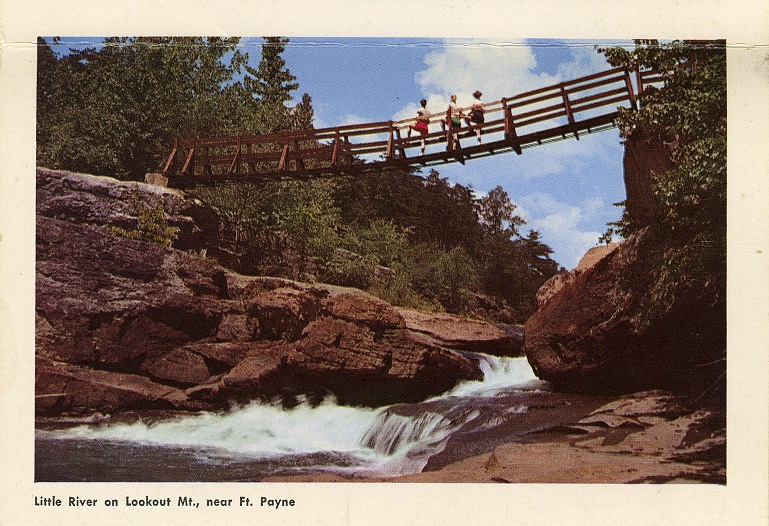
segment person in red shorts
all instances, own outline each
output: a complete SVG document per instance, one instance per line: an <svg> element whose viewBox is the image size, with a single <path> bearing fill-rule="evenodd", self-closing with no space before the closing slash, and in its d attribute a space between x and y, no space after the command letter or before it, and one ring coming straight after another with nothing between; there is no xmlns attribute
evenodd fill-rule
<svg viewBox="0 0 769 526"><path fill-rule="evenodd" d="M421 152L423 156L425 152L425 138L429 133L428 127L429 121L429 113L426 108L427 101L423 98L420 102L421 108L417 110L417 116L415 125L409 126L408 133L408 137L411 137L411 131L414 130L418 132L422 135L421 146Z"/></svg>

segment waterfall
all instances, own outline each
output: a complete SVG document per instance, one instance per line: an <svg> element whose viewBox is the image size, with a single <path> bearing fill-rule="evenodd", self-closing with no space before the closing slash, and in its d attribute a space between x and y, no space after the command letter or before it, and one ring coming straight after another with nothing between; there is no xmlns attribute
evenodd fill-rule
<svg viewBox="0 0 769 526"><path fill-rule="evenodd" d="M421 471L431 456L441 451L452 433L479 416L478 406L482 399L513 389L540 389L545 385L536 379L524 358L498 358L479 355L485 380L464 382L445 394L417 404L400 404L379 409L341 406L331 398L316 406L305 403L285 410L278 404L251 403L226 413L206 413L150 423L143 422L85 425L63 430L36 432L39 439L73 439L156 447L183 448L194 452L197 458L215 459L224 457L261 460L282 463L284 472L307 467L307 458L323 457L324 461L311 467L316 471L391 476ZM514 412L526 408L507 408Z"/></svg>

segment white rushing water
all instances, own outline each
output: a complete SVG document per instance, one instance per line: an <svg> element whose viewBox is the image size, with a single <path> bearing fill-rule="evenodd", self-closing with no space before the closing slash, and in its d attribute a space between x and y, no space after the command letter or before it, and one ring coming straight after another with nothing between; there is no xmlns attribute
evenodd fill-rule
<svg viewBox="0 0 769 526"><path fill-rule="evenodd" d="M441 451L451 433L478 415L478 411L471 408L449 415L446 407L452 408L459 399L493 397L503 391L514 389L536 390L545 386L534 375L525 358L500 358L481 355L481 365L485 380L463 382L447 393L420 404L408 404L379 408L343 407L328 399L316 407L305 403L285 410L278 404L251 403L226 413L206 413L153 423L110 424L97 426L81 426L63 430L42 432L48 438L64 438L188 448L214 455L277 459L301 455L329 453L347 459L340 465L321 466L319 470L389 476L421 471L431 455ZM509 408L512 412L523 411L527 408Z"/></svg>

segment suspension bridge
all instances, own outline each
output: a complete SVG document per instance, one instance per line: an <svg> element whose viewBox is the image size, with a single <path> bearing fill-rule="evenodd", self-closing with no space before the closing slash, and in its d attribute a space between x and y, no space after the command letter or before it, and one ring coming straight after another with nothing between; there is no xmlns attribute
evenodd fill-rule
<svg viewBox="0 0 769 526"><path fill-rule="evenodd" d="M615 127L620 108L638 109L638 97L649 85L662 82L664 77L656 71L629 71L623 67L609 70L519 94L484 104L485 123L464 125L458 132L458 142L453 139L449 112L431 113L430 132L426 136L416 132L409 137L407 131L417 119L370 123L274 134L186 139L177 139L163 170L171 185L180 187L248 180L300 179L314 176L352 174L386 165L405 167L431 166L455 162L464 163L469 160L510 152L520 155L524 149L555 141L569 139ZM483 143L476 141L476 129L481 131ZM425 153L420 152L423 139L426 147Z"/></svg>

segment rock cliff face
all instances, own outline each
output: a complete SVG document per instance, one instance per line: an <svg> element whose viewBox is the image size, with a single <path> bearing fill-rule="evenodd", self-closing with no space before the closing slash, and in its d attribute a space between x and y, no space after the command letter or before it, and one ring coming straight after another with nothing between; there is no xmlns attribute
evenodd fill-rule
<svg viewBox="0 0 769 526"><path fill-rule="evenodd" d="M112 178L37 168L37 196L36 211L38 215L75 223L99 227L119 227L128 230L135 230L139 223L134 206L136 197L147 206L163 205L168 225L178 229L178 236L173 247L183 250L201 250L217 244L220 227L220 219L216 211L196 199L177 190L135 182L118 181Z"/></svg>
<svg viewBox="0 0 769 526"><path fill-rule="evenodd" d="M652 305L650 294L654 281L654 270L664 256L664 247L658 246L658 239L648 228L626 240L591 266L564 278L562 287L553 293L527 321L524 331L525 353L537 376L564 388L597 391L636 390L649 388L706 389L723 372L726 341L724 298L705 289L705 293L695 293L683 284L661 302Z"/></svg>
<svg viewBox="0 0 769 526"><path fill-rule="evenodd" d="M662 143L658 141L654 141L636 131L625 143L623 163L626 194L626 210L639 226L648 226L656 214L653 198L653 180L654 174L661 174L674 167L671 158L675 145L671 143Z"/></svg>
<svg viewBox="0 0 769 526"><path fill-rule="evenodd" d="M184 247L200 249L216 231L217 213L180 192L98 177L39 169L37 204L36 353L36 409L41 414L149 408L204 409L226 407L229 402L280 397L288 404L303 394L315 399L332 392L341 402L372 405L417 400L447 390L461 380L482 378L473 350L513 355L520 346L520 335L488 324L446 316L404 311L357 290L319 284L311 285L281 279L241 276L195 254L107 234L106 226L136 227L130 203L135 191L145 200L161 200L168 211L168 222L183 229Z"/></svg>

